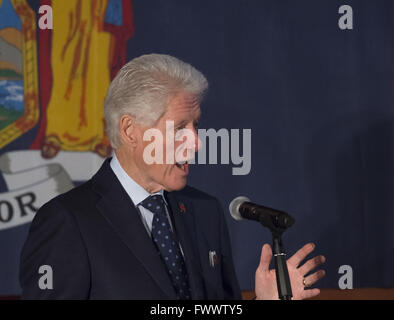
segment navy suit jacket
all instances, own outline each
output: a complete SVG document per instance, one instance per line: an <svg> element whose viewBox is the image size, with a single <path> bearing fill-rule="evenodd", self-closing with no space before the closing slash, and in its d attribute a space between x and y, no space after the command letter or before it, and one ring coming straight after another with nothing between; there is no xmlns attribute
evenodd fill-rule
<svg viewBox="0 0 394 320"><path fill-rule="evenodd" d="M53 199L41 207L32 222L27 239L21 252L20 279L23 299L176 299L175 293L165 266L143 224L137 210L110 167L108 158L92 179L68 192ZM241 299L240 290L234 269L228 232L221 207L217 199L191 187L186 187L181 191L164 193L170 206L170 214L175 231L184 252L185 261L189 277L192 299ZM53 289L39 289L39 279L45 275L38 272L41 265L49 265L52 269ZM215 251L218 258L214 267L209 259L209 251Z"/></svg>

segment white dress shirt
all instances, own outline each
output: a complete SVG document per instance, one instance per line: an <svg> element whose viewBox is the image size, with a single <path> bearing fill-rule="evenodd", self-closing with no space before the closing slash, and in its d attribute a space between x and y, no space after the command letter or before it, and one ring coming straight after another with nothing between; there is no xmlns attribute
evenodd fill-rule
<svg viewBox="0 0 394 320"><path fill-rule="evenodd" d="M170 224L172 231L173 229L170 217L168 211L167 207L168 205L164 196L163 189L155 193L151 194L147 191L130 177L124 170L120 164L117 158L115 153L113 153L113 157L110 162L110 166L113 171L121 184L127 193L141 215L141 219L149 235L151 235L152 226L152 222L154 213L139 204L148 197L152 195L161 195L166 203L166 211L168 220Z"/></svg>

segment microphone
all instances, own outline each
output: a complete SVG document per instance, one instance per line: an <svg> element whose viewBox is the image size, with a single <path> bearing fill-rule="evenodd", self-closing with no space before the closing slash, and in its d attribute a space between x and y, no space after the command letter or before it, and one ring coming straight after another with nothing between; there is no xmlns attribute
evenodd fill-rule
<svg viewBox="0 0 394 320"><path fill-rule="evenodd" d="M232 200L229 206L229 210L231 215L234 219L239 221L245 219L259 221L262 225L271 229L285 229L291 227L295 222L294 218L285 212L274 209L253 203L246 197L240 196Z"/></svg>

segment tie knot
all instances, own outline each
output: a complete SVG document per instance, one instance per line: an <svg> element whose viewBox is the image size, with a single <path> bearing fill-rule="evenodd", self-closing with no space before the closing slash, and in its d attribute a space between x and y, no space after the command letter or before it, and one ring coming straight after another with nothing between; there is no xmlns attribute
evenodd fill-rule
<svg viewBox="0 0 394 320"><path fill-rule="evenodd" d="M141 202L140 205L154 213L165 213L165 203L163 197L160 195L151 195Z"/></svg>

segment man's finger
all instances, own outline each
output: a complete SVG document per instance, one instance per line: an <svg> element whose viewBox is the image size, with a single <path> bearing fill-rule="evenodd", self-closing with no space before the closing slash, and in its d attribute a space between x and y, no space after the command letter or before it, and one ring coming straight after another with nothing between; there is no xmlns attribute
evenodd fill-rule
<svg viewBox="0 0 394 320"><path fill-rule="evenodd" d="M305 278L304 281L306 285L307 286L311 286L317 282L318 281L325 276L325 272L324 270L320 270Z"/></svg>
<svg viewBox="0 0 394 320"><path fill-rule="evenodd" d="M270 245L268 244L264 244L262 248L259 267L263 272L269 271L269 267L272 257L272 250Z"/></svg>
<svg viewBox="0 0 394 320"><path fill-rule="evenodd" d="M300 272L303 276L305 275L322 264L325 263L326 260L324 256L320 255L321 256L317 256L309 260L301 266L299 268Z"/></svg>
<svg viewBox="0 0 394 320"><path fill-rule="evenodd" d="M302 299L309 299L314 297L320 294L320 290L321 289L316 288L312 289L304 290L304 292L302 294Z"/></svg>
<svg viewBox="0 0 394 320"><path fill-rule="evenodd" d="M288 263L289 263L296 267L300 264L301 261L305 259L307 255L308 255L315 249L315 245L313 243L309 243L305 245L295 253L292 257L288 259Z"/></svg>

